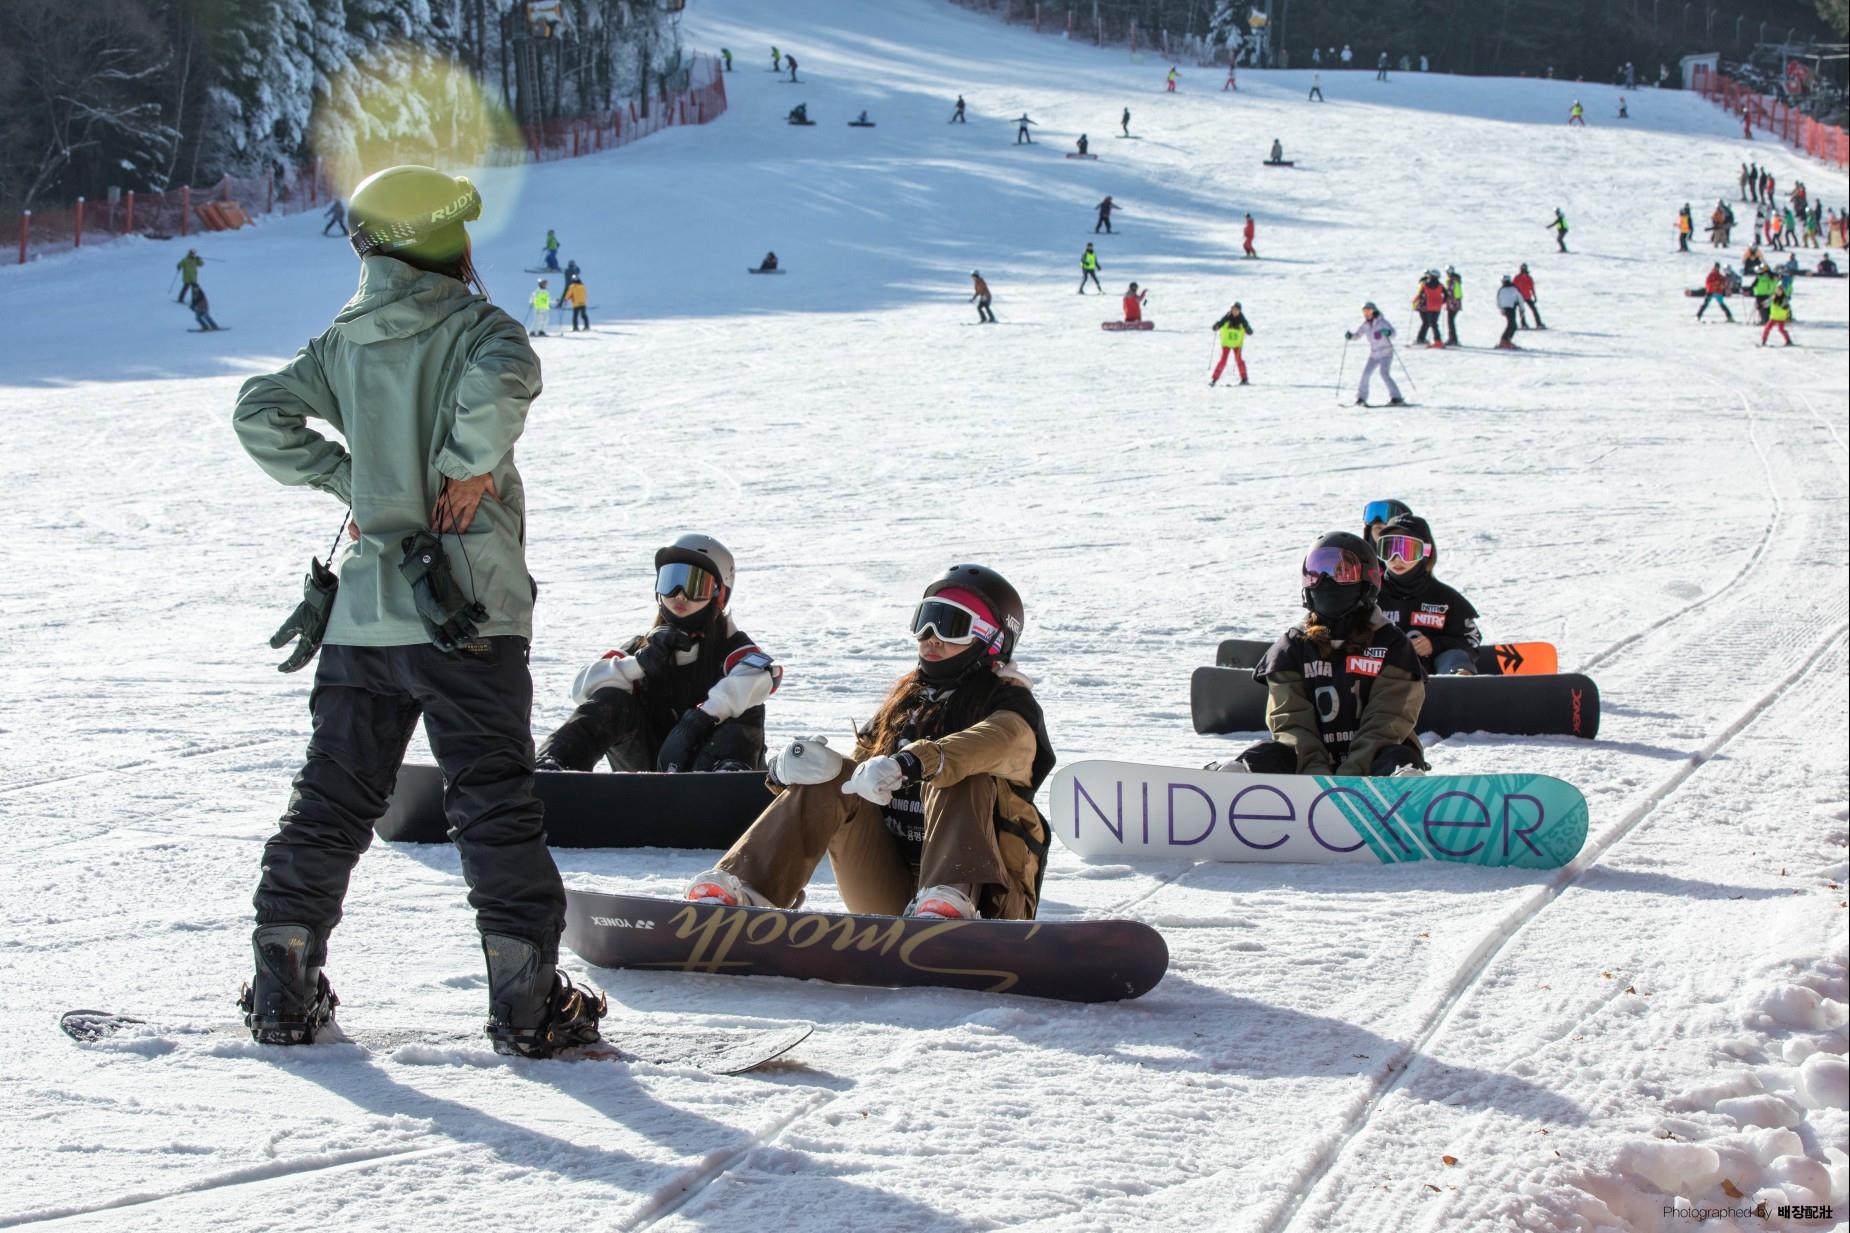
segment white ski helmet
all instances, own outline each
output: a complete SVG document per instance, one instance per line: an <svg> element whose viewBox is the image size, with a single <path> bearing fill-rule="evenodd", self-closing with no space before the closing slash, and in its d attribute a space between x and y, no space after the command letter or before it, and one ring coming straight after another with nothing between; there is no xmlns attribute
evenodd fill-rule
<svg viewBox="0 0 1850 1233"><path fill-rule="evenodd" d="M725 546L711 536L698 533L689 533L678 537L672 544L656 550L655 565L659 573L664 567L673 564L692 565L713 575L718 581L722 590L719 600L719 608L724 609L729 601L734 586L735 566L733 555Z"/></svg>

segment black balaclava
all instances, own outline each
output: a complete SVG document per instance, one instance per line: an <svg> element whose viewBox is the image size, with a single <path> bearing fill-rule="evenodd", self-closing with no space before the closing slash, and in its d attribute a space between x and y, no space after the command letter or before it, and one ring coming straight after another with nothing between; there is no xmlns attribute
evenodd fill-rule
<svg viewBox="0 0 1850 1233"><path fill-rule="evenodd" d="M1404 535L1419 538L1432 546L1433 552L1412 569L1403 574L1394 573L1383 560L1383 590L1388 594L1402 598L1415 595L1422 591L1431 579L1436 561L1436 545L1426 519L1410 513L1398 515L1381 529L1379 536Z"/></svg>

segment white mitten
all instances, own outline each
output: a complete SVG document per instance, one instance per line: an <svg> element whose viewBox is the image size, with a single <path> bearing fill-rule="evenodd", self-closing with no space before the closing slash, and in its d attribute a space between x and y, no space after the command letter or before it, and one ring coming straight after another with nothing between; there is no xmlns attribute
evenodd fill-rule
<svg viewBox="0 0 1850 1233"><path fill-rule="evenodd" d="M819 736L795 740L770 757L768 771L776 782L787 787L823 783L833 779L839 772L845 757L827 746L827 737Z"/></svg>
<svg viewBox="0 0 1850 1233"><path fill-rule="evenodd" d="M613 651L605 657L595 661L580 672L574 682L572 696L575 703L581 704L603 688L615 688L631 693L635 683L642 678L641 668L636 659Z"/></svg>
<svg viewBox="0 0 1850 1233"><path fill-rule="evenodd" d="M844 794L854 794L883 807L890 803L894 792L904 785L906 776L899 759L889 756L876 756L859 763L841 789Z"/></svg>

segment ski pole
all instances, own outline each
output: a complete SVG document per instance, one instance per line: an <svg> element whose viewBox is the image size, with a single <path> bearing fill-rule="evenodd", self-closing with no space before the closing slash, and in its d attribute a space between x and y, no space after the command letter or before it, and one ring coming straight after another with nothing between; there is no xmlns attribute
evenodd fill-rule
<svg viewBox="0 0 1850 1233"><path fill-rule="evenodd" d="M1339 363L1339 372L1334 392L1334 396L1339 403L1341 399L1343 376L1346 369L1346 354L1352 338L1346 336Z"/></svg>
<svg viewBox="0 0 1850 1233"><path fill-rule="evenodd" d="M174 284L178 278L178 272L177 268L172 277L170 277L170 283L167 291L170 295L173 290Z"/></svg>
<svg viewBox="0 0 1850 1233"><path fill-rule="evenodd" d="M1417 384L1406 365L1404 359L1398 349L1390 343L1391 350L1394 358L1399 360L1402 370L1408 381L1410 387L1417 395Z"/></svg>

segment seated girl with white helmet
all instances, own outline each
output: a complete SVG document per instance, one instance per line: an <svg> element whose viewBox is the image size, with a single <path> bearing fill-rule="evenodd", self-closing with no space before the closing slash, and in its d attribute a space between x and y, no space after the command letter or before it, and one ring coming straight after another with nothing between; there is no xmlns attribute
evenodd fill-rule
<svg viewBox="0 0 1850 1233"><path fill-rule="evenodd" d="M783 671L733 621L727 609L734 588L733 554L709 535L687 534L655 553L657 615L654 626L580 671L572 688L578 710L540 747L536 769L590 771L602 757L617 771L712 771L765 769L764 702L777 689Z"/></svg>
<svg viewBox="0 0 1850 1233"><path fill-rule="evenodd" d="M917 667L900 678L847 757L818 737L796 740L771 758L770 779L779 794L718 864L688 885L688 900L786 909L802 902L805 885L826 853L846 908L862 914L1030 919L1035 915L1051 831L1032 799L1056 760L1031 683L1013 667L1013 651L1024 620L1019 594L1000 574L978 565L956 565L928 585L912 616L911 631L917 642Z"/></svg>

